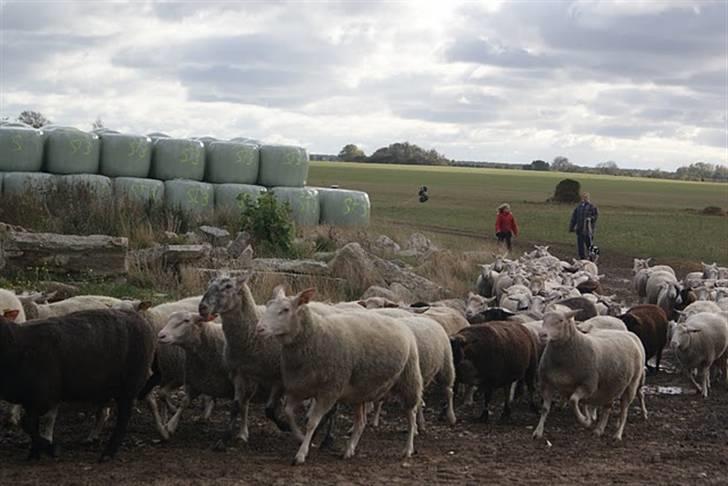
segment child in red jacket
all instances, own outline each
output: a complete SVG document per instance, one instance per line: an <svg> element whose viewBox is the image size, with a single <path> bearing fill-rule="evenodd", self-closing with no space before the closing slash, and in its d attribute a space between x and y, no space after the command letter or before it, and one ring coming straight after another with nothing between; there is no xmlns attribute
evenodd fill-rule
<svg viewBox="0 0 728 486"><path fill-rule="evenodd" d="M499 206L498 209L495 227L496 229L496 236L500 245L505 244L508 252L510 252L512 247L511 238L518 236L518 228L514 217L510 210L509 204L505 203Z"/></svg>

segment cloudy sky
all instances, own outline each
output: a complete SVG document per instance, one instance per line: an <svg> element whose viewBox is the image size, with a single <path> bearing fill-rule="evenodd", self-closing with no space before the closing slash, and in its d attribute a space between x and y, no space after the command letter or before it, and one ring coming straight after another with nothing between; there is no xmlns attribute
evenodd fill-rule
<svg viewBox="0 0 728 486"><path fill-rule="evenodd" d="M673 169L689 162L728 163L728 1L654 0L495 1L473 2L437 1L397 2L145 2L0 1L0 116L14 117L25 108L39 110L55 123L87 129L98 115L110 128L137 133L161 131L178 136L254 137L271 142L301 144L314 153L337 153L345 143L355 143L368 152L397 141L409 141L459 160L483 160L521 163L563 155L583 166L614 159L622 167Z"/></svg>

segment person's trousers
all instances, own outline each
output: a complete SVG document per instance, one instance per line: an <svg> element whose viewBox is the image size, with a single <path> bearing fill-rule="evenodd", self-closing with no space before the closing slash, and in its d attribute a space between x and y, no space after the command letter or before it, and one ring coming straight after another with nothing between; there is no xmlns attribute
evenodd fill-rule
<svg viewBox="0 0 728 486"><path fill-rule="evenodd" d="M592 244L592 240L591 235L585 234L577 233L577 248L579 259L587 259L589 252L589 248Z"/></svg>

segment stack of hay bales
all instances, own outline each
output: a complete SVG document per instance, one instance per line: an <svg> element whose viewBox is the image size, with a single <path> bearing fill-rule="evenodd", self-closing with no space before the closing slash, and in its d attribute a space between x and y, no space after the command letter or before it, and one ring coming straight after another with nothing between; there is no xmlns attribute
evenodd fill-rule
<svg viewBox="0 0 728 486"><path fill-rule="evenodd" d="M248 195L253 201L269 190L280 201L290 204L292 219L299 225L366 225L369 221L370 205L367 193L337 189L306 187L310 159L306 150L296 146L260 144L257 140L241 137L226 141L207 136L191 139L174 138L159 132L142 135L123 134L109 129L98 129L91 133L69 127L49 126L39 130L16 123L2 123L0 127L0 193L17 194L30 190L34 194L42 195L58 184L90 187L102 201L131 201L145 204L162 204L169 209L179 210L195 221L209 221L216 211L240 212L244 205L243 195Z"/></svg>

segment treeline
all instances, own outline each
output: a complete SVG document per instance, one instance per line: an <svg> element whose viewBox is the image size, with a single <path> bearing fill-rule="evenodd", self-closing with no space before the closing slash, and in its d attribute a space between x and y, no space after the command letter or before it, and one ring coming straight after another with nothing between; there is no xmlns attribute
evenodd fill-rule
<svg viewBox="0 0 728 486"><path fill-rule="evenodd" d="M311 160L398 164L443 165L508 169L517 169L537 171L552 171L596 174L667 179L728 182L728 166L701 162L693 163L679 168L673 172L656 169L636 169L620 168L616 162L612 161L601 162L594 167L581 166L570 162L567 157L557 156L550 162L535 160L525 165L501 162L451 160L434 150L426 150L414 144L403 142L380 148L368 156L363 150L353 144L346 144L337 155L311 154Z"/></svg>

